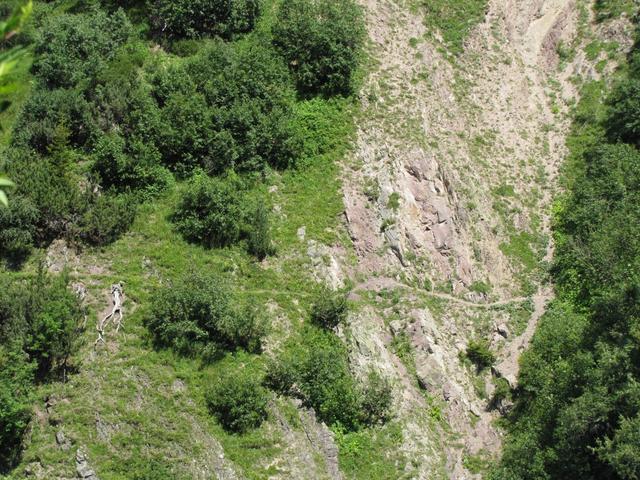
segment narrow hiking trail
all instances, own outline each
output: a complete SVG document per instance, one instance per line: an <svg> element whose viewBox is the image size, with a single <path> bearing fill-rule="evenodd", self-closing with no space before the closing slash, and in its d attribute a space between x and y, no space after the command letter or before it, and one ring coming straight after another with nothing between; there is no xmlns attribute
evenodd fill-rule
<svg viewBox="0 0 640 480"><path fill-rule="evenodd" d="M363 369L372 364L399 381L401 415L407 419L404 426L405 447L419 465L415 478L476 478L463 466L467 458L496 456L501 446L501 433L493 424L499 413L489 410L487 397L493 389L491 374L476 375L459 360L470 339L486 338L499 358L494 373L515 382L519 356L528 345L553 293L551 287L541 284L540 263L551 260L550 208L557 193L557 172L566 154L564 139L570 126L569 110L578 93L569 79L574 75L593 75L593 68L580 51L570 63L561 64L557 45L579 43L580 9L589 5L581 0L490 0L484 21L475 28L465 42L465 53L457 56L448 53L439 33L430 28L423 11L402 0L363 0L370 39L371 69L361 92L363 111L359 123L354 157L345 165L343 190L346 221L358 260L343 276L361 279L353 291L359 295L377 298L378 305L369 305L352 323L353 362ZM433 426L419 413L438 401L449 427ZM399 361L394 349L399 338L408 338L416 368ZM396 289L407 292L400 302L390 307L385 299ZM445 445L442 457L428 458L439 446ZM418 298L436 299L445 305L431 305ZM510 311L519 304L532 306L532 310ZM525 324L519 326L514 319L517 313Z"/></svg>

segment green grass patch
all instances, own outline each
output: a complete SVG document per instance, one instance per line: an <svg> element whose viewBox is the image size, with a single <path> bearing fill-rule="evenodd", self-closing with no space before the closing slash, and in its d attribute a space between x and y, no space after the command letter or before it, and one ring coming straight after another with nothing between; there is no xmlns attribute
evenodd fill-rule
<svg viewBox="0 0 640 480"><path fill-rule="evenodd" d="M428 27L439 30L446 46L453 54L457 55L463 52L465 40L473 28L484 19L487 8L487 0L429 0L420 2L426 12L426 22Z"/></svg>
<svg viewBox="0 0 640 480"><path fill-rule="evenodd" d="M403 438L401 423L391 423L383 427L349 433L344 433L339 430L336 431L336 438L340 451L340 466L346 477L355 480L394 479L405 479L414 478L415 473L412 468L407 469L406 465L410 465L402 452Z"/></svg>

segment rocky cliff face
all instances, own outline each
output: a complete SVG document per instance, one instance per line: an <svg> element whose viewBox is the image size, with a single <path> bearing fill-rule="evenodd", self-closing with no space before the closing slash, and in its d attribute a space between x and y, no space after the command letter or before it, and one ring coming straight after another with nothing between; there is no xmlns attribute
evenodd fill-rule
<svg viewBox="0 0 640 480"><path fill-rule="evenodd" d="M551 293L540 281L541 263L552 255L549 227L550 204L557 191L556 178L565 153L564 138L570 124L569 109L576 99L575 79L592 79L601 75L593 65L603 57L588 58L580 47L592 38L617 39L623 52L629 45L629 26L625 21L596 26L589 17L590 7L586 2L559 0L494 0L489 3L485 21L474 30L460 56L448 55L437 32L428 30L422 12L401 1L364 1L370 40L371 69L361 93L362 111L353 158L344 165L345 220L358 258L353 262L342 261L342 275L356 280L354 298L364 305L350 322L353 361L363 371L373 365L395 380L399 395L398 414L404 421L405 446L417 463L419 478L470 478L462 463L468 456L496 454L500 447L500 434L492 421L509 407L508 401L491 405L492 374L474 372L461 360L470 339L487 339L498 358L493 374L515 384L519 355L529 341ZM401 361L397 346L403 341L410 350L410 360ZM432 422L441 408L446 423ZM572 49L572 55L563 54L563 49ZM615 61L603 67L613 69Z"/></svg>

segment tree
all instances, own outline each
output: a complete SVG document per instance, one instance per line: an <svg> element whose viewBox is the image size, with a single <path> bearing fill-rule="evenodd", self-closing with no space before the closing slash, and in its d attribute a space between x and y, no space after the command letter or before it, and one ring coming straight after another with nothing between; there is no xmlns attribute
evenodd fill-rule
<svg viewBox="0 0 640 480"><path fill-rule="evenodd" d="M271 238L268 213L266 208L263 202L259 202L257 207L250 222L248 238L248 250L251 255L255 256L258 260L262 260L268 256L276 253Z"/></svg>
<svg viewBox="0 0 640 480"><path fill-rule="evenodd" d="M90 14L67 14L53 15L43 27L36 39L33 72L43 85L49 88L70 88L78 86L85 88L91 86L99 73L116 54L119 47L127 41L132 32L131 24L122 10L110 15L98 10Z"/></svg>
<svg viewBox="0 0 640 480"><path fill-rule="evenodd" d="M273 28L273 43L286 60L295 79L300 92L305 95L349 95L353 89L353 75L358 63L358 55L364 39L364 25L361 10L354 0L289 0L281 4L278 14L278 19Z"/></svg>

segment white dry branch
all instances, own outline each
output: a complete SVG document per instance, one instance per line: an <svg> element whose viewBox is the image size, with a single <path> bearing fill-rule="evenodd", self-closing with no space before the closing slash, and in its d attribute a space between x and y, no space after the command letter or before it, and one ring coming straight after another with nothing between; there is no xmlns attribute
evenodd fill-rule
<svg viewBox="0 0 640 480"><path fill-rule="evenodd" d="M99 320L96 327L98 332L98 337L94 343L94 347L101 343L105 344L104 333L109 323L113 321L116 326L116 334L122 326L123 313L122 310L122 305L124 297L124 290L123 283L120 282L115 284L111 285L111 293L113 306L110 312L103 318Z"/></svg>

